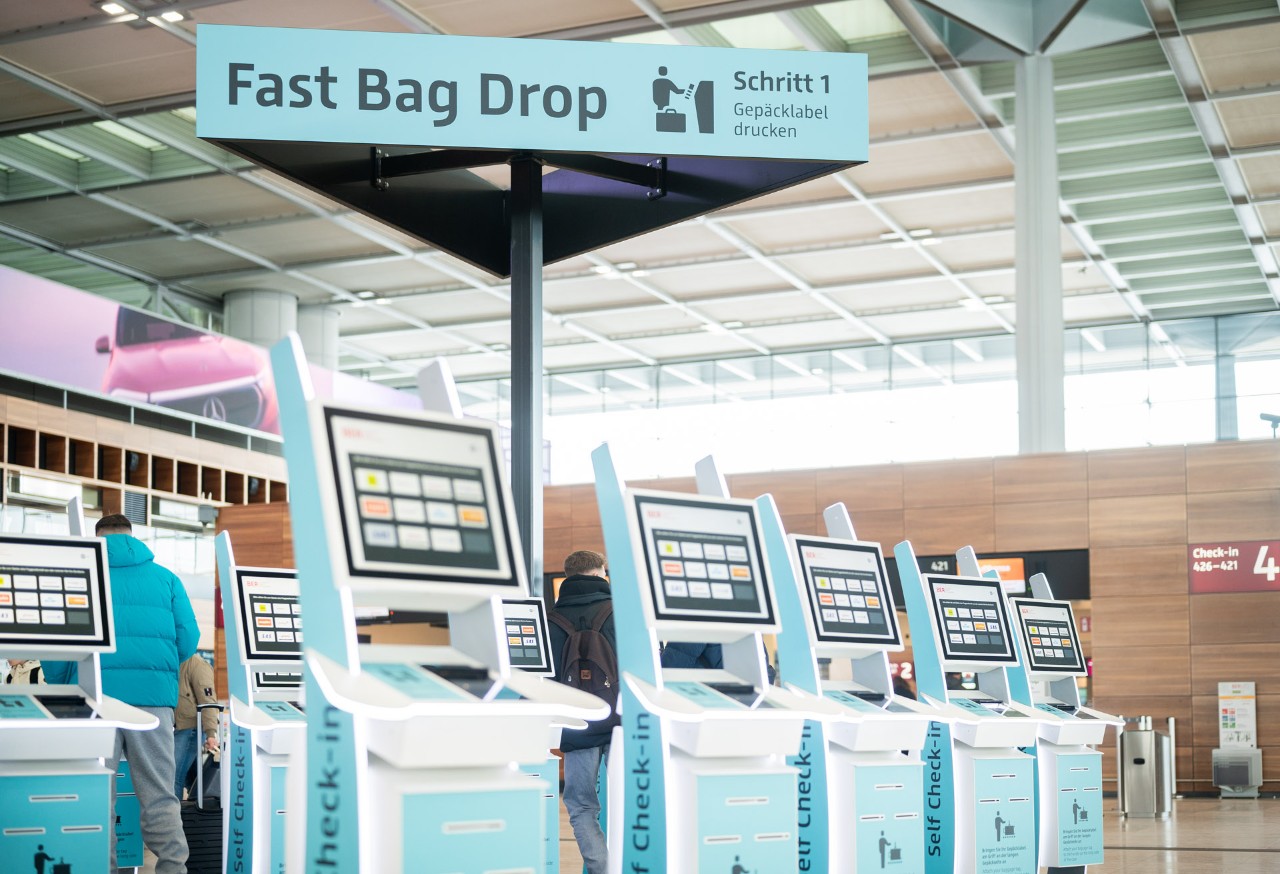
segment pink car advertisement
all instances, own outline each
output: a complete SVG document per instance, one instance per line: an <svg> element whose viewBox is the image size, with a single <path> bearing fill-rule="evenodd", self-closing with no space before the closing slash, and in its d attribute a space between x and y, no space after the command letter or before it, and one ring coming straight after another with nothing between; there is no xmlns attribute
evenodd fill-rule
<svg viewBox="0 0 1280 874"><path fill-rule="evenodd" d="M0 370L68 388L97 393L126 403L150 405L214 421L279 435L278 407L267 350L243 341L205 331L13 269L0 267ZM400 407L419 407L416 396L313 366L310 370L315 391L322 397Z"/></svg>

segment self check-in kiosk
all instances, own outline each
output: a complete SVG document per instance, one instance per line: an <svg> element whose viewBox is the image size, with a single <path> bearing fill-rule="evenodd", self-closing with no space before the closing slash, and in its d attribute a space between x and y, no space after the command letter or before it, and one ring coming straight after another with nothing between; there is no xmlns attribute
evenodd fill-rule
<svg viewBox="0 0 1280 874"><path fill-rule="evenodd" d="M806 734L815 734L814 763L825 765L826 799L816 799L815 819L825 812L825 830L828 871L881 870L915 874L925 870L923 763L920 757L932 721L948 721L937 709L894 695L887 653L904 649L880 544L856 541L846 507L838 503L825 512L829 537L790 535L787 544L795 583L790 594L803 621L785 624L779 639L779 661L783 681L804 688L816 685L822 695L843 709L842 719L807 727ZM848 660L850 679L818 681L814 657ZM823 828L814 828L814 854L822 852Z"/></svg>
<svg viewBox="0 0 1280 874"><path fill-rule="evenodd" d="M99 654L116 650L105 542L97 538L0 535L0 656L77 662L78 684L7 687L0 695L0 810L4 815L0 834L0 857L17 870L56 870L70 874L107 870L111 845L111 806L113 773L101 761L113 757L116 729L147 730L159 724L154 716L102 694Z"/></svg>
<svg viewBox="0 0 1280 874"><path fill-rule="evenodd" d="M1014 695L1041 714L1036 752L1038 776L1039 864L1053 869L1066 868L1078 871L1103 861L1103 847L1101 754L1091 747L1102 742L1108 725L1123 725L1119 718L1082 706L1076 678L1088 675L1071 602L1054 600L1046 576L1037 573L1031 580L1033 597L1013 597L1009 599L1014 631L1022 649L1021 682L1013 683Z"/></svg>
<svg viewBox="0 0 1280 874"><path fill-rule="evenodd" d="M953 722L931 724L924 752L926 871L930 874L1033 874L1037 871L1035 758L1022 750L1034 747L1041 719L1032 707L1014 701L1006 671L1019 667L1017 643L999 580L973 576L960 577L921 573L910 542L902 542L894 549L910 621L918 687L922 701L938 706ZM946 673L971 672L977 674L977 690L947 689Z"/></svg>
<svg viewBox="0 0 1280 874"><path fill-rule="evenodd" d="M642 872L691 871L790 871L798 868L797 770L786 761L798 751L805 721L836 712L824 702L769 685L760 635L779 631L776 601L755 504L727 498L624 489L605 445L595 450L596 486L610 567L618 643L623 725L616 732L610 760L610 863L615 871ZM660 668L658 641L722 643L725 668L713 670Z"/></svg>
<svg viewBox="0 0 1280 874"><path fill-rule="evenodd" d="M287 776L292 760L300 760L306 738L301 663L304 634L297 577L293 570L236 566L229 533L221 533L215 543L223 600L230 710L230 729L222 770L224 872L251 871L267 874L284 874L286 861L287 801Z"/></svg>
<svg viewBox="0 0 1280 874"><path fill-rule="evenodd" d="M502 604L503 631L505 635L511 668L550 679L555 677L555 663L550 650L550 637L545 605L540 598L504 600ZM522 772L539 779L543 792L546 810L545 851L546 874L559 874L559 789L560 759L549 751L559 748L564 725L552 723L548 737L548 753L540 764L522 766Z"/></svg>
<svg viewBox="0 0 1280 874"><path fill-rule="evenodd" d="M551 722L575 723L608 715L604 701L511 667L499 598L528 596L496 426L435 414L380 410L319 401L310 390L300 345L293 335L274 348L271 356L281 401L298 573L307 626L303 652L307 686L306 831L300 870L476 872L538 870L544 865L545 792L517 767L545 763ZM354 610L360 606L448 613L450 646L356 645Z"/></svg>

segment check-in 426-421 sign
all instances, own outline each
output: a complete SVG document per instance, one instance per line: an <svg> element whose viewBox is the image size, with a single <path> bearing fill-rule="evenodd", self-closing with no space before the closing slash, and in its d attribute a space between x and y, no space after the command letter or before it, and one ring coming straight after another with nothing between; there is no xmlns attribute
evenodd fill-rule
<svg viewBox="0 0 1280 874"><path fill-rule="evenodd" d="M1208 593L1280 591L1280 541L1249 541L1245 542L1221 542L1193 544L1188 547L1190 593Z"/></svg>

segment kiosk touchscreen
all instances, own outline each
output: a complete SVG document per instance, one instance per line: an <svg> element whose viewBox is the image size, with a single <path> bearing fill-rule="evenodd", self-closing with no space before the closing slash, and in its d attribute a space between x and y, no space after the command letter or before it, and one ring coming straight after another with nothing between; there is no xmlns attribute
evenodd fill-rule
<svg viewBox="0 0 1280 874"><path fill-rule="evenodd" d="M293 570L236 566L229 534L223 531L215 541L226 629L230 724L226 764L222 769L222 797L229 814L223 821L224 873L247 870L284 874L287 851L287 780L290 766L302 759L305 725L301 671L303 628L297 574Z"/></svg>
<svg viewBox="0 0 1280 874"><path fill-rule="evenodd" d="M302 646L308 705L305 862L355 871L536 870L544 865L546 819L543 788L512 766L545 764L552 722L575 724L608 715L604 701L513 667L499 599L529 597L497 425L432 413L382 410L317 400L312 392L300 344L293 334L271 351L281 402L295 547L307 625ZM356 608L419 610L449 614L449 646L356 645ZM335 805L341 807L341 834L334 834Z"/></svg>
<svg viewBox="0 0 1280 874"><path fill-rule="evenodd" d="M551 678L555 677L555 666L550 650L549 630L544 602L540 599L520 599L503 601L503 629L505 633L511 667L540 676Z"/></svg>
<svg viewBox="0 0 1280 874"><path fill-rule="evenodd" d="M940 708L953 721L931 725L924 752L928 772L925 796L927 810L937 811L926 818L926 841L938 849L925 860L928 874L979 872L983 874L1033 874L1037 870L1035 759L1020 750L1034 746L1042 719L1035 709L1014 700L1008 672L1020 668L1016 634L999 580L984 577L922 574L909 541L894 549L912 628L917 681L923 699ZM970 671L977 675L976 691L948 688L946 675Z"/></svg>
<svg viewBox="0 0 1280 874"><path fill-rule="evenodd" d="M1088 675L1071 603L1052 599L1045 576L1037 573L1032 582L1037 597L1016 597L1008 599L1023 655L1024 680L1020 687L1027 703L1043 716L1036 748L1040 792L1039 817L1039 862L1046 867L1078 869L1103 862L1101 754L1090 746L1102 743L1107 725L1122 726L1122 719L1081 706L1077 678Z"/></svg>
<svg viewBox="0 0 1280 874"><path fill-rule="evenodd" d="M806 719L829 718L836 708L819 699L769 685L761 637L779 631L777 606L757 508L753 502L725 498L625 489L614 470L607 446L594 452L597 490L611 574L621 677L623 722L610 755L610 825L611 866L622 871L789 871L798 869L797 770L785 761L797 753ZM722 643L724 669L661 669L658 641Z"/></svg>
<svg viewBox="0 0 1280 874"><path fill-rule="evenodd" d="M43 856L74 871L105 870L111 846L111 784L115 776L101 761L113 758L116 729L145 730L157 726L156 717L102 694L99 655L116 650L105 542L97 538L0 535L0 657L77 663L77 684L6 687L0 694L0 800L5 826L0 835L0 859L29 860ZM45 804L31 804L32 797L50 800Z"/></svg>

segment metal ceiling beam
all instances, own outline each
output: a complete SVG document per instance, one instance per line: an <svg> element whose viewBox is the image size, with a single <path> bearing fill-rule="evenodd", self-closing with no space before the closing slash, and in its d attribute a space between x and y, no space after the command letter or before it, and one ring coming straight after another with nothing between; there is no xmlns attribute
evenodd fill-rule
<svg viewBox="0 0 1280 874"><path fill-rule="evenodd" d="M62 20L52 24L40 25L0 32L0 46L47 38L94 29L101 27L124 26L128 24L119 21L120 16L111 16L101 12L92 15L74 19ZM151 10L152 14L158 14L163 11L175 11L187 13L198 9L228 4L237 0L172 0L161 7Z"/></svg>
<svg viewBox="0 0 1280 874"><path fill-rule="evenodd" d="M997 144L1012 162L1014 154L1014 143L1012 133L991 101L961 67L944 42L940 39L910 0L885 0L938 72L949 82L956 93L991 133ZM1093 239L1088 229L1077 220L1073 208L1064 200L1059 200L1059 212L1068 231L1089 260L1100 270L1137 320L1149 319L1150 315L1119 272L1106 258L1102 249Z"/></svg>
<svg viewBox="0 0 1280 874"><path fill-rule="evenodd" d="M809 51L836 52L847 51L846 41L816 8L810 7L778 12L776 16L787 28Z"/></svg>
<svg viewBox="0 0 1280 874"><path fill-rule="evenodd" d="M813 293L824 296L875 288L880 289L943 281L934 272L923 274L837 283L813 287ZM779 299L809 297L808 293L793 286L787 288L725 295L673 304L681 308L734 305ZM649 302L563 311L557 314L561 319L572 320L603 318L624 318L629 314L654 312L672 304L655 296L653 301ZM916 305L870 311L858 318L865 320L876 316L918 312L942 312L955 309L955 303L949 300L945 305ZM506 319L486 318L443 323L443 327L464 330L473 330L500 327L507 323ZM959 279L966 280L1006 276L1013 273L1013 265L954 272ZM404 333L405 328L373 328L343 335L354 340L370 340ZM1078 260L1063 262L1064 270L1087 266L1089 261ZM685 313L703 324L716 321L705 314ZM747 323L741 330L758 326L763 323ZM1067 296L1076 296L1093 292L1076 292ZM752 350L768 354L766 347ZM900 338L891 342L903 342Z"/></svg>
<svg viewBox="0 0 1280 874"><path fill-rule="evenodd" d="M1231 149L1229 139L1220 117L1208 97L1209 92L1187 37L1182 32L1171 0L1142 0L1155 27L1158 41L1185 94L1198 128L1208 149L1230 199L1238 220L1251 246L1256 263L1276 302L1280 305L1280 261L1267 243L1265 229L1260 215L1252 203L1248 185ZM1279 146L1273 149L1280 155Z"/></svg>
<svg viewBox="0 0 1280 874"><path fill-rule="evenodd" d="M679 10L663 11L654 7L666 24L661 26L673 28L681 28L710 23L724 19L776 12L812 6L814 0L728 0L728 1ZM549 39L604 40L651 31L658 22L647 13L635 17L537 33L528 36Z"/></svg>
<svg viewBox="0 0 1280 874"><path fill-rule="evenodd" d="M91 125L84 125L40 132L40 136L53 142L78 152L92 159L106 164L139 180L150 180L152 168L152 155L151 151Z"/></svg>

